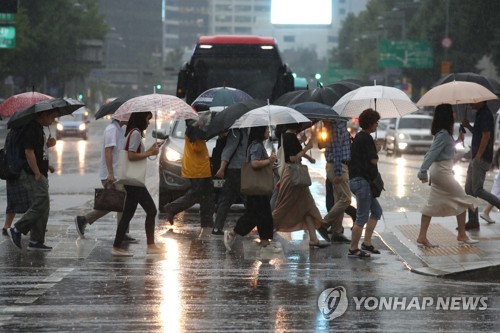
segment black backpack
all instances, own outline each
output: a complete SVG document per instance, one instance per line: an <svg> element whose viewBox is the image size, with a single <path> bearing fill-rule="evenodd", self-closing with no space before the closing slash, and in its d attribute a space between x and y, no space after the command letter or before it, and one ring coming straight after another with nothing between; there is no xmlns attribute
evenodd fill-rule
<svg viewBox="0 0 500 333"><path fill-rule="evenodd" d="M27 165L27 161L24 153L21 148L20 141L22 129L11 129L8 133L6 138L4 147L0 151L0 178L5 180L16 179L18 178L21 172Z"/></svg>

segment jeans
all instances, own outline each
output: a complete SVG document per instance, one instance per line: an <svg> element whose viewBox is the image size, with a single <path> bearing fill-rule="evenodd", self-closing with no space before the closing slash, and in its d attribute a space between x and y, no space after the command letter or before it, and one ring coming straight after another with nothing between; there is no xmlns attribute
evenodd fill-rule
<svg viewBox="0 0 500 333"><path fill-rule="evenodd" d="M117 229L113 246L116 247L120 247L129 226L130 222L136 211L138 204L143 208L146 213L145 228L146 232L147 244L155 244L154 238L155 220L157 214L157 210L154 201L151 196L146 187L133 186L125 185L125 189L127 193L123 214Z"/></svg>
<svg viewBox="0 0 500 333"><path fill-rule="evenodd" d="M22 171L19 180L32 194L32 205L28 210L14 225L16 229L25 235L30 231L30 241L43 244L45 241L45 235L50 209L50 200L48 179L44 176L42 174L37 182L33 174Z"/></svg>
<svg viewBox="0 0 500 333"><path fill-rule="evenodd" d="M214 228L222 230L229 210L231 206L236 200L239 197L243 196L240 191L241 187L241 169L237 169L227 168L225 175L225 180L224 185L219 195L219 199L217 208L217 212L215 221Z"/></svg>
<svg viewBox="0 0 500 333"><path fill-rule="evenodd" d="M361 227L365 225L369 218L371 218L378 221L382 215L382 209L377 199L373 198L370 187L369 182L365 179L361 177L357 177L350 180L350 188L352 192L356 197L357 205L357 209L356 224Z"/></svg>
<svg viewBox="0 0 500 333"><path fill-rule="evenodd" d="M467 170L467 173L465 185L465 190L466 194L483 199L492 205L500 209L500 199L483 188L486 174L490 167L490 163L486 162L482 160L478 162L474 159L472 159ZM469 221L475 223L479 223L478 214L478 210L473 210L469 209Z"/></svg>
<svg viewBox="0 0 500 333"><path fill-rule="evenodd" d="M247 235L256 226L261 239L273 239L273 221L269 196L255 196L247 195L247 207L246 211L238 220L234 231L241 236Z"/></svg>

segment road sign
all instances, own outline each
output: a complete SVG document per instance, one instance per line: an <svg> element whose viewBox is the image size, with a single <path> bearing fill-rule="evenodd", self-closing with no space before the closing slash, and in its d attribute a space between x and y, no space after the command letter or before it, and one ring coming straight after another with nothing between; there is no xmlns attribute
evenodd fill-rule
<svg viewBox="0 0 500 333"><path fill-rule="evenodd" d="M433 65L432 51L430 45L427 41L412 41L408 40L400 41L380 40L378 44L379 54L379 59L378 63L379 67L393 67L416 68L431 68Z"/></svg>
<svg viewBox="0 0 500 333"><path fill-rule="evenodd" d="M0 21L7 21L9 22L14 21L15 17L15 14L4 13L0 13Z"/></svg>
<svg viewBox="0 0 500 333"><path fill-rule="evenodd" d="M16 31L14 26L0 26L0 49L5 48L14 48L15 46L15 33Z"/></svg>
<svg viewBox="0 0 500 333"><path fill-rule="evenodd" d="M356 69L338 68L333 68L329 67L328 74L328 84L330 84L341 80L357 78L360 70Z"/></svg>

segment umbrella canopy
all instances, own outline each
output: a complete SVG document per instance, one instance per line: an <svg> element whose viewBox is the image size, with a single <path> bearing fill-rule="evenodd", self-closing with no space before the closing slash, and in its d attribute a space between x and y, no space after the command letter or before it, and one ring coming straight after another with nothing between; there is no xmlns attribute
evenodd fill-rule
<svg viewBox="0 0 500 333"><path fill-rule="evenodd" d="M304 102L302 103L294 104L289 106L289 107L298 111L311 120L339 120L340 118L339 114L333 110L330 106L325 104L314 102Z"/></svg>
<svg viewBox="0 0 500 333"><path fill-rule="evenodd" d="M310 123L310 120L299 112L288 107L275 105L266 105L250 111L241 116L230 128L243 128L264 126L299 123Z"/></svg>
<svg viewBox="0 0 500 333"><path fill-rule="evenodd" d="M53 99L54 97L37 92L33 91L10 96L12 97L7 98L4 102L0 104L0 116L4 117L8 117L12 116L16 112L21 110L38 102L45 100Z"/></svg>
<svg viewBox="0 0 500 333"><path fill-rule="evenodd" d="M418 108L403 91L396 88L376 85L378 86L369 86L361 87L344 95L333 107L333 110L337 111L341 117L357 117L366 109L371 108L379 112L381 118L391 118L400 117L418 110Z"/></svg>
<svg viewBox="0 0 500 333"><path fill-rule="evenodd" d="M463 104L476 103L489 100L497 99L498 97L489 90L477 83L461 81L454 81L440 85L433 88L423 95L417 103L418 106L435 106L441 104Z"/></svg>
<svg viewBox="0 0 500 333"><path fill-rule="evenodd" d="M192 107L177 97L163 94L149 94L130 99L123 103L116 111L113 116L113 118L123 121L128 121L132 113L139 112L152 112L155 117L159 119L170 120L180 120L198 118L198 114L194 111Z"/></svg>
<svg viewBox="0 0 500 333"><path fill-rule="evenodd" d="M119 107L124 103L130 99L134 97L132 96L126 96L122 97L119 97L110 102L105 104L101 106L97 112L95 114L95 120L105 117L106 115L110 115L114 114Z"/></svg>
<svg viewBox="0 0 500 333"><path fill-rule="evenodd" d="M266 105L266 102L256 99L250 100L234 104L219 112L212 119L207 127L206 132L206 138L207 140L212 138L229 129L235 122L239 118L246 113L252 110Z"/></svg>
<svg viewBox="0 0 500 333"><path fill-rule="evenodd" d="M500 96L500 84L496 81L491 78L485 76L470 72L463 72L461 73L452 73L447 75L443 77L434 84L434 87L442 84L447 83L454 81L463 81L476 83L481 85L489 90L495 94L495 95Z"/></svg>
<svg viewBox="0 0 500 333"><path fill-rule="evenodd" d="M200 94L191 104L196 110L200 111L207 110L212 107L227 107L239 102L242 102L253 98L245 92L241 90L233 88L227 87L215 87L207 90Z"/></svg>
<svg viewBox="0 0 500 333"><path fill-rule="evenodd" d="M304 102L310 101L311 97L310 90L298 90L294 91L291 91L284 94L279 97L273 102L275 106L276 105L287 106L292 104L296 104Z"/></svg>
<svg viewBox="0 0 500 333"><path fill-rule="evenodd" d="M37 113L45 111L57 110L57 118L69 114L86 105L81 102L74 99L68 98L56 98L54 99L46 100L38 102L26 108L15 113L9 120L7 124L8 128L17 128L21 127L25 125L35 118Z"/></svg>

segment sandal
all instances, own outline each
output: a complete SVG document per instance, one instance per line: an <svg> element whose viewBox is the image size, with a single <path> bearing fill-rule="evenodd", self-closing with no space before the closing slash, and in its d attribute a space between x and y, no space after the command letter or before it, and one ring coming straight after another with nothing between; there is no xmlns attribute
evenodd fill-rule
<svg viewBox="0 0 500 333"><path fill-rule="evenodd" d="M364 244L363 242L361 245L362 250L364 250L370 252L374 254L380 254L380 251L378 249L374 248L374 246L373 245L369 245L369 246Z"/></svg>
<svg viewBox="0 0 500 333"><path fill-rule="evenodd" d="M349 250L348 253L348 257L353 257L366 258L370 257L370 254L363 251L359 249L354 249L356 250Z"/></svg>

